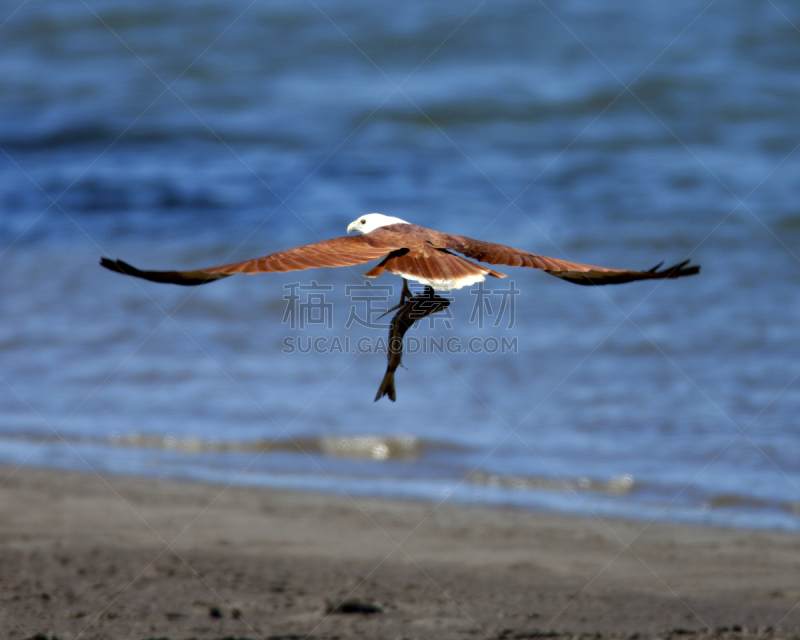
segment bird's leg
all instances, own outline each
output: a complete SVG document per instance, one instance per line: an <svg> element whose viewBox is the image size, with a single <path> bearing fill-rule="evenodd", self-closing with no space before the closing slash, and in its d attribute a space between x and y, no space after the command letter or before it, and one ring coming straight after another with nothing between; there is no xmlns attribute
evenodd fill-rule
<svg viewBox="0 0 800 640"><path fill-rule="evenodd" d="M409 299L408 304L410 308L410 316L415 322L442 310L446 309L450 304L450 300L437 296L433 288L425 284L423 294Z"/></svg>
<svg viewBox="0 0 800 640"><path fill-rule="evenodd" d="M401 292L401 300L397 307L402 306L403 303L408 300L412 297L408 284L407 280L403 277L403 286Z"/></svg>
<svg viewBox="0 0 800 640"><path fill-rule="evenodd" d="M403 277L403 286L401 292L401 298L399 303L387 311L378 318L379 319L392 312L402 307L406 302L412 298L412 295L408 286L407 280Z"/></svg>

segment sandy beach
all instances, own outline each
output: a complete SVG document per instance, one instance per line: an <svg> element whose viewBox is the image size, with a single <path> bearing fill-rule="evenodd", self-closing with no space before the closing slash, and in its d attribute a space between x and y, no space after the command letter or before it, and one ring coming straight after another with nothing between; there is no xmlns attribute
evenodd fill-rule
<svg viewBox="0 0 800 640"><path fill-rule="evenodd" d="M800 536L785 533L726 530L536 514L503 509L476 508L149 480L0 467L0 628L8 638L205 638L533 638L538 637L701 638L800 638Z"/></svg>

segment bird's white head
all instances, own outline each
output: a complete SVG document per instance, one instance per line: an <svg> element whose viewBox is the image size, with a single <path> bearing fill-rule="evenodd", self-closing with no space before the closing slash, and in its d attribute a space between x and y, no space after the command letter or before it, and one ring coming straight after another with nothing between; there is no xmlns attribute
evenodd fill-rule
<svg viewBox="0 0 800 640"><path fill-rule="evenodd" d="M347 232L357 231L363 234L368 233L378 228L389 225L398 224L410 224L406 221L395 217L388 216L378 213L371 213L362 216L348 225Z"/></svg>

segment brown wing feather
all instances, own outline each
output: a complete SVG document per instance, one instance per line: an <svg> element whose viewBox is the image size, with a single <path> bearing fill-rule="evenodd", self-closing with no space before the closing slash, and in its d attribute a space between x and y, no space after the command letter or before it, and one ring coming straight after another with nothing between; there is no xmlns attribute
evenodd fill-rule
<svg viewBox="0 0 800 640"><path fill-rule="evenodd" d="M395 236L373 233L365 235L339 237L274 253L258 258L230 264L188 271L146 271L140 270L120 260L101 259L101 265L113 271L153 281L190 286L203 284L240 273L249 274L303 270L312 268L349 266L364 263L381 258L400 247Z"/></svg>
<svg viewBox="0 0 800 640"><path fill-rule="evenodd" d="M660 264L648 271L640 271L593 266L530 253L504 245L476 240L465 237L440 233L442 246L480 262L539 269L570 282L583 285L593 285L616 284L647 279L675 278L697 274L700 270L700 265L689 265L687 260L659 271Z"/></svg>

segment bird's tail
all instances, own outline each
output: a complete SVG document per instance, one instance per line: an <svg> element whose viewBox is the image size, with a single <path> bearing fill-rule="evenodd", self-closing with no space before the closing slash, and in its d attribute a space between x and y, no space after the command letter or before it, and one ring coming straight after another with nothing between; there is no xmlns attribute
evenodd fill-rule
<svg viewBox="0 0 800 640"><path fill-rule="evenodd" d="M394 371L387 370L375 398L376 402L384 396L388 396L392 402L396 401L396 394L394 380Z"/></svg>

